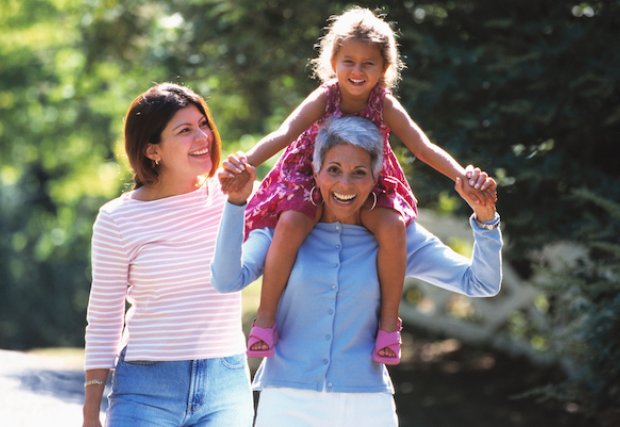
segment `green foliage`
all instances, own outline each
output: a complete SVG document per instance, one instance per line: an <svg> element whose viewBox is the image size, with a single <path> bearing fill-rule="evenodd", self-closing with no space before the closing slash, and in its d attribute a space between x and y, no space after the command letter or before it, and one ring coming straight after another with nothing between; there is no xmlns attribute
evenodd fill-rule
<svg viewBox="0 0 620 427"><path fill-rule="evenodd" d="M406 108L436 142L445 147L461 162L477 164L500 177L500 211L507 216L506 229L512 236L527 236L527 239L513 239L513 257L527 257L528 251L560 236L572 235L580 226L570 219L580 214L570 196L572 190L581 186L593 188L613 200L620 200L619 167L614 153L620 131L619 100L620 58L615 47L620 43L620 34L613 29L619 24L620 1L603 1L583 3L579 6L553 0L502 2L479 0L464 2L441 1L389 2L388 16L397 21L402 34L400 40L408 68L404 73L399 93ZM412 183L423 204L432 201L439 188L446 188L435 173L414 163Z"/></svg>
<svg viewBox="0 0 620 427"><path fill-rule="evenodd" d="M222 133L225 141L236 140L249 131L263 133L273 130L285 116L289 114L314 85L307 78L306 61L314 55L313 46L327 17L333 12L331 2L320 0L312 3L277 0L266 1L244 0L196 0L187 4L176 4L168 11L179 18L187 43L177 43L173 46L166 47L167 58L178 65L178 70L186 82L200 84L211 81L217 90L209 91L216 112L221 113Z"/></svg>
<svg viewBox="0 0 620 427"><path fill-rule="evenodd" d="M463 163L472 163L491 171L499 179L499 209L511 244L506 255L526 278L530 272L531 251L558 240L584 242L592 253L590 263L568 268L545 291L545 311L556 322L551 335L532 334L531 346L543 352L551 349L572 362L568 382L553 387L551 395L577 405L587 413L612 426L612 409L620 407L619 378L620 336L618 303L620 222L617 213L620 196L620 173L616 147L620 133L620 56L616 48L620 43L620 34L615 30L620 22L620 1L569 3L550 0L503 2L483 0L462 2L442 1L389 2L388 16L396 20L401 30L400 40L407 66L398 92L408 111L430 136ZM434 198L446 188L436 174L414 162L408 172L421 204L435 203ZM513 326L516 333L537 329L515 312Z"/></svg>
<svg viewBox="0 0 620 427"><path fill-rule="evenodd" d="M307 65L328 16L341 12L348 2L317 0L193 0L189 1L99 0L3 0L0 23L0 231L5 238L0 241L0 347L20 348L51 345L81 345L90 275L88 254L91 229L98 207L126 187L129 177L121 152L122 117L130 101L154 82L173 81L188 85L208 98L228 152L248 148L273 128L318 84L310 79ZM536 336L531 345L543 349L564 348L582 369L556 395L570 396L588 410L603 411L617 401L617 385L618 336L618 213L620 182L616 146L620 133L620 0L601 0L571 3L553 0L498 2L490 0L359 1L360 6L379 7L399 30L401 50L407 68L396 91L404 106L430 137L463 164L474 163L498 177L500 210L511 244L506 256L525 278L532 270L531 251L558 240L584 242L592 254L590 262L565 272L537 303L557 322L557 329L572 328L570 335ZM455 196L450 182L416 160L395 140L394 145L421 205L465 212L466 206ZM516 312L512 326L517 334L533 330Z"/></svg>
<svg viewBox="0 0 620 427"><path fill-rule="evenodd" d="M537 390L537 394L543 397L578 403L583 411L604 426L616 425L620 417L620 363L620 258L620 204L601 197L585 189L573 191L573 200L578 206L590 212L582 223L582 227L575 239L589 250L588 256L580 261L569 271L551 278L546 287L555 300L550 318L554 324L552 339L559 357L565 361L569 375L565 382Z"/></svg>
<svg viewBox="0 0 620 427"><path fill-rule="evenodd" d="M114 164L110 148L96 142L112 139L110 106L103 112L98 111L83 75L85 56L73 46L78 36L77 11L62 2L33 2L29 5L11 1L3 13L0 52L3 59L0 65L0 109L3 120L0 129L0 228L5 239L0 244L0 276L2 280L0 304L0 345L21 348L35 345L72 344L79 342L83 333L83 314L87 300L88 266L89 236L97 206L107 197L117 192L118 168ZM66 31L56 31L61 25Z"/></svg>

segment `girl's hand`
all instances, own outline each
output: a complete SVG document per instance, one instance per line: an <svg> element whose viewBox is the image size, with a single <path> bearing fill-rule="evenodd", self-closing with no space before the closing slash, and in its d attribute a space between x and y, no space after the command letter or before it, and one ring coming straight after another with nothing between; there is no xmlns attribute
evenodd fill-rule
<svg viewBox="0 0 620 427"><path fill-rule="evenodd" d="M465 184L462 179L458 177L456 178L455 189L459 194L468 204L473 210L477 220L481 222L489 221L495 218L496 208L496 193L495 193L497 185L493 178L488 177L484 172L484 177L481 181L481 187L483 184L485 189L491 189L495 195L494 199L491 199L483 201L478 197L472 197L466 188ZM480 177L476 176L476 181L478 181Z"/></svg>
<svg viewBox="0 0 620 427"><path fill-rule="evenodd" d="M488 179L489 177L487 173L472 165L468 165L465 170L465 176L463 184L464 191L472 198L485 205L494 205L497 201L497 183L492 179Z"/></svg>
<svg viewBox="0 0 620 427"><path fill-rule="evenodd" d="M251 194L253 189L253 184L256 177L255 168L247 162L245 155L241 153L229 155L227 159L222 163L223 167L218 173L218 177L222 186L222 191L228 195L228 201L233 204L240 205L244 205ZM235 179L241 177L238 182L225 186L224 182L229 179Z"/></svg>
<svg viewBox="0 0 620 427"><path fill-rule="evenodd" d="M241 152L237 152L237 153L229 155L227 159L223 162L222 167L218 173L218 177L223 192L227 194L231 191L238 192L249 182L253 181L243 166L243 165L247 163L247 156Z"/></svg>

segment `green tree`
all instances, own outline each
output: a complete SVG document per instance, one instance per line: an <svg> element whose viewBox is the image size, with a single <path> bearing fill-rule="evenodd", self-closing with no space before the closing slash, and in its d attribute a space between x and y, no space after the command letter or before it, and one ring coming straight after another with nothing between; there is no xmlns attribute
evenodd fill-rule
<svg viewBox="0 0 620 427"><path fill-rule="evenodd" d="M84 316L90 279L88 254L91 228L98 207L103 201L118 193L123 179L114 154L129 90L136 92L130 80L125 80L122 65L97 60L90 52L98 50L96 45L83 46L89 42L81 30L97 19L107 19L110 9L86 11L75 2L9 1L3 7L0 40L0 108L2 119L0 130L0 224L4 238L0 244L0 274L2 278L0 309L0 345L15 348L54 345L80 345L83 336Z"/></svg>
<svg viewBox="0 0 620 427"><path fill-rule="evenodd" d="M620 35L615 29L619 23L620 1L569 2L539 1L496 2L480 0L467 2L437 1L391 2L388 16L396 18L402 31L401 41L410 71L404 75L400 90L404 105L433 138L463 161L481 165L500 179L499 206L511 244L506 254L526 279L536 261L532 252L549 243L564 241L582 242L588 248L590 264L576 266L555 279L552 286L544 289L548 308L546 314L556 322L557 330L571 330L570 338L554 333L542 338L574 367L565 383L553 387L547 395L580 405L581 409L606 425L612 425L619 415L614 410L620 403L617 362L620 339L617 314L619 253L617 204L620 200L620 175L615 146L620 136L620 57L617 52ZM411 172L412 182L422 201L432 203L425 191L437 188L438 180L423 170ZM577 323L570 313L580 316Z"/></svg>
<svg viewBox="0 0 620 427"><path fill-rule="evenodd" d="M232 0L150 1L90 0L84 3L61 0L3 0L0 21L0 227L4 239L0 242L0 346L18 348L82 343L84 313L90 279L88 250L92 223L100 205L126 187L129 177L122 161L120 134L123 114L130 100L154 82L175 81L188 85L207 97L223 135L226 150L247 149L262 135L270 131L318 84L309 77L308 60L316 55L313 48L329 16L340 12L350 3L337 1ZM620 32L620 0L565 2L553 0L498 2L490 0L391 0L383 2L361 1L357 4L380 9L399 28L401 49L407 67L396 93L408 111L436 143L450 151L462 164L473 163L499 177L499 209L511 244L505 254L526 279L537 266L532 251L555 241L580 241L589 248L592 265L567 272L545 291L549 317L571 310L563 296L570 285L570 295L585 295L587 318L576 326L561 315L555 321L578 328L575 333L584 346L569 345L551 334L547 348L561 348L584 368L563 387L563 395L595 413L619 406L617 390L611 384L618 353L617 300L617 215L605 207L620 204L620 173L615 146L620 136ZM392 141L422 206L428 207L454 196L451 182L413 159L396 140ZM604 292L591 284L605 282Z"/></svg>
<svg viewBox="0 0 620 427"><path fill-rule="evenodd" d="M554 326L550 340L559 356L564 360L569 375L561 383L539 388L528 394L545 399L553 398L566 402L577 402L583 411L604 426L616 426L620 418L618 407L620 400L620 319L620 244L618 240L620 233L620 203L610 201L584 189L573 190L573 202L589 214L581 217L581 228L572 238L574 242L587 250L571 269L550 275L543 285L550 297L555 299L547 317ZM543 264L539 268L546 269Z"/></svg>

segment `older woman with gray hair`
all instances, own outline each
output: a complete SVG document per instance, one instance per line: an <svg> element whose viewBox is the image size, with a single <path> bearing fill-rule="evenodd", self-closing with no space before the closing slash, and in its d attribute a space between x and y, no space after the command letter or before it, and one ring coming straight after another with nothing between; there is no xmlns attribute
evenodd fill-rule
<svg viewBox="0 0 620 427"><path fill-rule="evenodd" d="M363 210L373 208L372 192L381 166L383 149L381 136L374 124L360 117L349 116L333 119L324 125L316 139L313 162L315 181L323 202L321 219L302 244L277 312L276 324L280 335L273 357L264 359L254 378L254 388L261 391L256 426L397 426L398 422L393 397L394 389L385 364L373 362L369 355L373 352L381 296L376 264L377 242L371 233L361 225L360 217ZM457 179L456 189L474 211L470 219L475 241L471 260L454 252L414 221L407 229L407 274L446 289L472 297L494 296L499 292L501 280L501 235L495 205L484 205L469 198L463 190L463 183ZM254 230L244 243L244 206L253 189L249 183L242 190L229 192L212 265L212 283L221 292L239 291L262 275L266 255L274 232L271 228ZM221 180L246 170L254 177L254 170L243 157L232 155L224 163ZM495 189L495 182L483 174L484 179Z"/></svg>

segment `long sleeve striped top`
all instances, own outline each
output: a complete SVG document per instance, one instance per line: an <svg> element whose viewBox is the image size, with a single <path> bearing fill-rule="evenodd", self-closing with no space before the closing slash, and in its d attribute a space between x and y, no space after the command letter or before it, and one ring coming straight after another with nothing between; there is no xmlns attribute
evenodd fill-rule
<svg viewBox="0 0 620 427"><path fill-rule="evenodd" d="M225 199L216 180L211 179L199 189L189 193L152 201L140 201L132 198L132 192L126 193L102 206L94 223L91 249L92 267L92 282L88 308L85 338L85 369L112 368L121 349L127 347L126 360L175 361L223 357L245 352L244 338L241 326L241 293L224 294L217 292L211 284L210 266Z"/></svg>

